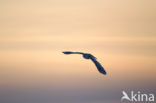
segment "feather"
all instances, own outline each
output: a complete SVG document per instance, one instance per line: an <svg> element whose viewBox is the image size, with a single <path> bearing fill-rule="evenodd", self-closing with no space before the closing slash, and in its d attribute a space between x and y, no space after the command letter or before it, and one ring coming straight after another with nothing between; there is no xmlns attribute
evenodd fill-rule
<svg viewBox="0 0 156 103"><path fill-rule="evenodd" d="M91 57L91 59L97 68L99 72L106 75L106 72L102 65L94 58L92 59Z"/></svg>
<svg viewBox="0 0 156 103"><path fill-rule="evenodd" d="M62 53L66 54L72 54L72 52L68 51Z"/></svg>

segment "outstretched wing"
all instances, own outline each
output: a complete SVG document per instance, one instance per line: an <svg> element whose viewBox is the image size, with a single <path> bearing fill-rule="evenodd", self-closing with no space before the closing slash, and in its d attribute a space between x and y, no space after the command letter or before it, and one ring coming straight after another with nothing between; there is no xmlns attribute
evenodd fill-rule
<svg viewBox="0 0 156 103"><path fill-rule="evenodd" d="M99 72L103 74L106 74L106 72L102 66L96 59L97 58L92 57L90 58L96 66Z"/></svg>
<svg viewBox="0 0 156 103"><path fill-rule="evenodd" d="M74 53L69 51L65 51L61 53L67 54L71 54Z"/></svg>
<svg viewBox="0 0 156 103"><path fill-rule="evenodd" d="M61 53L68 54L83 54L85 53L79 52L73 52L69 51L65 51Z"/></svg>

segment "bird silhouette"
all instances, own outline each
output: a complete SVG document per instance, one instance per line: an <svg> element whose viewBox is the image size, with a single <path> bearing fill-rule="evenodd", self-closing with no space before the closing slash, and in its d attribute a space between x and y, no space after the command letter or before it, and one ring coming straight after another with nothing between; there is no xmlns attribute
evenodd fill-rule
<svg viewBox="0 0 156 103"><path fill-rule="evenodd" d="M123 101L125 99L131 101L131 100L128 96L128 94L124 91L122 91L123 97L122 96L121 101Z"/></svg>
<svg viewBox="0 0 156 103"><path fill-rule="evenodd" d="M102 66L96 59L97 58L92 55L93 54L86 53L78 52L64 51L63 53L68 55L69 54L80 54L86 59L91 59L97 68L99 72L106 75L106 71L105 70Z"/></svg>

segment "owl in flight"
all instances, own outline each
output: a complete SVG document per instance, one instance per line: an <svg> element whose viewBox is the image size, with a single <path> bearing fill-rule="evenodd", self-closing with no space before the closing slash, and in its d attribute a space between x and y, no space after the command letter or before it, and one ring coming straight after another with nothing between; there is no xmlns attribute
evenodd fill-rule
<svg viewBox="0 0 156 103"><path fill-rule="evenodd" d="M105 75L106 75L106 71L105 70L102 66L96 59L97 58L92 55L93 54L86 53L78 52L64 51L63 53L68 55L71 54L80 54L86 59L91 59L93 63L94 63L97 68L99 72Z"/></svg>

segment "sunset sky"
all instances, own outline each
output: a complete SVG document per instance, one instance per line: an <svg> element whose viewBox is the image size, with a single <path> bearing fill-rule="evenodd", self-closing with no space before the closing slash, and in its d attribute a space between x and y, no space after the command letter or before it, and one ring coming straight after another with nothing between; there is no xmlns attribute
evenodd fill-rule
<svg viewBox="0 0 156 103"><path fill-rule="evenodd" d="M122 96L122 90L129 91L134 90L149 93L156 93L156 15L156 0L0 0L0 103L119 103ZM107 75L103 75L99 73L93 63L89 60L83 59L81 55L65 55L60 52L65 51L77 51L91 53L96 56L107 72Z"/></svg>

